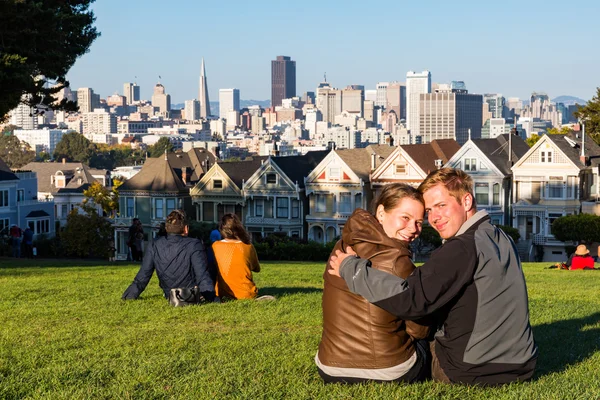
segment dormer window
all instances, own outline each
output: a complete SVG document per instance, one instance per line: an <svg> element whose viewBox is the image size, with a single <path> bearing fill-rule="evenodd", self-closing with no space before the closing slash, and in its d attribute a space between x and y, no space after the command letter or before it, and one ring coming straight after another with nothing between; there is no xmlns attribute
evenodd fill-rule
<svg viewBox="0 0 600 400"><path fill-rule="evenodd" d="M466 158L464 161L464 171L477 171L477 165L476 167L477 160L474 158Z"/></svg>
<svg viewBox="0 0 600 400"><path fill-rule="evenodd" d="M277 182L277 175L274 173L270 173L266 174L266 183L269 184L276 184Z"/></svg>
<svg viewBox="0 0 600 400"><path fill-rule="evenodd" d="M400 175L406 174L406 165L402 164L396 164L395 167L395 174Z"/></svg>
<svg viewBox="0 0 600 400"><path fill-rule="evenodd" d="M541 151L540 154L540 161L543 163L552 163L552 151Z"/></svg>
<svg viewBox="0 0 600 400"><path fill-rule="evenodd" d="M215 179L214 181L213 179L213 189L221 189L223 188L223 184L222 180L218 179L220 180Z"/></svg>

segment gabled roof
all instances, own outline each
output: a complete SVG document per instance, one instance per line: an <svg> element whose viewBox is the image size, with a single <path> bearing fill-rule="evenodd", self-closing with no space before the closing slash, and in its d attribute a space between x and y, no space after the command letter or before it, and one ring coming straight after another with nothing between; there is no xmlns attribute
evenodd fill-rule
<svg viewBox="0 0 600 400"><path fill-rule="evenodd" d="M226 162L219 162L218 165L239 188L242 189L242 182L247 180L251 176L259 169L263 161L267 159L267 156L258 156L256 157L248 158L244 161Z"/></svg>
<svg viewBox="0 0 600 400"><path fill-rule="evenodd" d="M510 165L508 160L509 148L509 134L503 134L495 138L485 139L472 139L473 144L493 163L496 168L505 175L509 175L512 173L511 169L512 165ZM526 142L518 135L512 135L511 141L512 151L512 163L514 163L522 157L530 149Z"/></svg>
<svg viewBox="0 0 600 400"><path fill-rule="evenodd" d="M65 192L76 193L81 193L93 183L97 181L92 175L89 167L83 163L77 162L31 162L20 169L36 172L38 180L38 192L51 193ZM71 177L66 183L64 188L57 188L50 177L55 176L59 170L67 177ZM94 170L101 171L107 172L104 170Z"/></svg>
<svg viewBox="0 0 600 400"><path fill-rule="evenodd" d="M1 159L0 160L0 181L4 181L17 180L19 179L11 170L5 162Z"/></svg>
<svg viewBox="0 0 600 400"><path fill-rule="evenodd" d="M299 188L304 188L304 178L326 157L329 152L327 149L322 151L312 151L300 156L275 157L271 157L271 160L276 163L279 167L293 183L297 183Z"/></svg>
<svg viewBox="0 0 600 400"><path fill-rule="evenodd" d="M168 153L167 155L169 163L181 180L183 168L187 168L191 174L190 182L197 182L210 168L215 162L215 158L213 154L204 148L191 148L188 152Z"/></svg>
<svg viewBox="0 0 600 400"><path fill-rule="evenodd" d="M421 144L401 145L402 148L406 153L426 174L438 168L435 164L435 160L440 159L442 160L442 165L447 163L450 158L460 149L460 145L453 139L436 139L429 143Z"/></svg>
<svg viewBox="0 0 600 400"><path fill-rule="evenodd" d="M370 145L365 148L335 150L336 153L355 174L365 182L369 182L371 170L371 163L372 155L376 153L376 163L375 167L378 167L394 150L396 148L388 145Z"/></svg>
<svg viewBox="0 0 600 400"><path fill-rule="evenodd" d="M157 192L190 192L170 165L169 161L164 157L152 158L147 159L142 168L138 173L119 187L119 192L132 191Z"/></svg>
<svg viewBox="0 0 600 400"><path fill-rule="evenodd" d="M581 133L571 132L567 134L552 134L546 135L575 165L581 169L590 167L583 164L580 158L582 141ZM593 167L600 165L600 148L590 136L586 134L584 148L584 155L589 158L590 165ZM570 139L575 144L574 148L565 138L565 137Z"/></svg>

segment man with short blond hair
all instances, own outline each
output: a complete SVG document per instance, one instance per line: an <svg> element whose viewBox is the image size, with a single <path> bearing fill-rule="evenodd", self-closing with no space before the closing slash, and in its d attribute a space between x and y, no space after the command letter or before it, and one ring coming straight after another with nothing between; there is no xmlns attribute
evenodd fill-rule
<svg viewBox="0 0 600 400"><path fill-rule="evenodd" d="M490 219L485 211L477 212L472 178L460 169L442 168L429 174L419 188L424 198L428 221L444 240L443 245L431 254L431 259L405 279L371 268L369 262L340 252L331 259L331 273L343 277L351 291L364 297L370 302L403 319L412 320L432 316L440 327L431 346L433 358L432 375L435 381L493 385L525 380L532 378L537 358L537 350L529 320L527 289L516 247L510 238L501 230L490 223Z"/></svg>

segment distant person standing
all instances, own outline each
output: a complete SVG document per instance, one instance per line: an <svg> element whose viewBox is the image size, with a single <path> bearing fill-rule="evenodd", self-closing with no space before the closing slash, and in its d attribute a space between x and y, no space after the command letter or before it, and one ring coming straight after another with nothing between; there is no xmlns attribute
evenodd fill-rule
<svg viewBox="0 0 600 400"><path fill-rule="evenodd" d="M127 244L130 250L131 255L131 259L132 261L136 261L137 259L137 255L135 243L135 237L137 232L139 220L138 218L133 218L132 223L132 224L128 229L128 237Z"/></svg>
<svg viewBox="0 0 600 400"><path fill-rule="evenodd" d="M207 255L208 267L209 273L213 282L216 282L218 269L217 267L213 249L212 250L212 245L216 242L222 239L221 233L216 225L210 233L209 238L209 242L207 248Z"/></svg>
<svg viewBox="0 0 600 400"><path fill-rule="evenodd" d="M12 253L13 257L18 258L22 257L21 256L21 244L22 230L15 224L13 224L10 229L10 233L12 249Z"/></svg>
<svg viewBox="0 0 600 400"><path fill-rule="evenodd" d="M28 226L27 227L23 233L23 239L25 252L25 256L28 258L33 258L33 239L34 233L32 229Z"/></svg>

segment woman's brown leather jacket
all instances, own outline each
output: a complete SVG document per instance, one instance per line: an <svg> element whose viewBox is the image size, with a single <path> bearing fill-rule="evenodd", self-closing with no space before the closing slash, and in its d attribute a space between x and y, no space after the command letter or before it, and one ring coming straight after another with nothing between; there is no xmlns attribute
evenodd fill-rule
<svg viewBox="0 0 600 400"><path fill-rule="evenodd" d="M318 357L321 363L328 366L343 368L379 369L391 367L405 362L415 351L413 338L420 339L428 336L429 328L415 322L402 320L376 306L371 304L362 297L351 293L343 279L332 275L325 271L322 303L323 315L323 331L318 353ZM363 209L357 209L348 220L343 230L342 239L336 243L333 252L351 246L359 257L371 259L373 267L390 273L405 279L415 269L407 243L388 237L380 224L373 215Z"/></svg>

